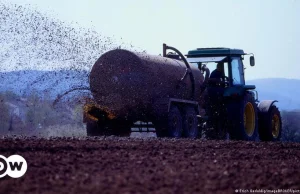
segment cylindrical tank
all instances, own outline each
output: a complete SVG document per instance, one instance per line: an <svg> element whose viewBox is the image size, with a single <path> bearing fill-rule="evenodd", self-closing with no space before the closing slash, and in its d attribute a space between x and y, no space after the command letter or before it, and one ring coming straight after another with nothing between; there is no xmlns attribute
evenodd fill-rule
<svg viewBox="0 0 300 194"><path fill-rule="evenodd" d="M180 99L191 100L193 95L195 101L200 101L200 87L204 80L203 75L197 67L193 65L191 66L195 82L195 89L193 94L191 78L188 75L181 81L186 72L186 66L183 61L157 56L149 55L145 53L137 53L126 50L116 49L103 54L96 62L93 67L90 74L90 86L94 99L99 107L113 115L116 118L136 120L153 116L153 105L160 99L175 98Z"/></svg>

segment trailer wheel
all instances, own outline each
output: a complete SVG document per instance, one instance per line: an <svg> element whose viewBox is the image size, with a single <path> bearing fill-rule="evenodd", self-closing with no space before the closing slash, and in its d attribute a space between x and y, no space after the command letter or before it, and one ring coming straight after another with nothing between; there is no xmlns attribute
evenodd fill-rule
<svg viewBox="0 0 300 194"><path fill-rule="evenodd" d="M198 122L197 113L194 107L188 106L186 108L185 106L183 117L183 132L185 137L192 138L197 138L198 136L199 131L198 130Z"/></svg>
<svg viewBox="0 0 300 194"><path fill-rule="evenodd" d="M282 127L282 122L280 113L278 109L275 105L272 105L269 111L265 113L260 114L259 117L259 131L260 139L263 141L279 141L281 137Z"/></svg>
<svg viewBox="0 0 300 194"><path fill-rule="evenodd" d="M181 137L183 132L182 119L181 113L177 106L173 105L172 105L167 115L161 118L156 119L153 121L155 128L157 137L168 137L179 138Z"/></svg>
<svg viewBox="0 0 300 194"><path fill-rule="evenodd" d="M168 135L169 137L180 138L182 135L183 130L182 119L181 113L177 106L173 105L172 105L169 112L168 116L167 127Z"/></svg>
<svg viewBox="0 0 300 194"><path fill-rule="evenodd" d="M229 104L228 111L228 116L229 120L228 121L230 124L230 130L229 128L230 138L233 139L238 140L255 141L258 135L258 123L257 106L254 99L250 94L246 94L243 100L240 101L240 102Z"/></svg>

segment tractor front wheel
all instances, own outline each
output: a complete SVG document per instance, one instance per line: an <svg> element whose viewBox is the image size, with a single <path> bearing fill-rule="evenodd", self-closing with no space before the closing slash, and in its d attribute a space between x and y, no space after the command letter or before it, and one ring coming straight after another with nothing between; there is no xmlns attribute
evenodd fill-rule
<svg viewBox="0 0 300 194"><path fill-rule="evenodd" d="M279 141L281 137L282 127L282 122L280 113L278 109L275 105L272 105L269 111L265 113L260 113L259 116L259 131L260 139L263 141Z"/></svg>

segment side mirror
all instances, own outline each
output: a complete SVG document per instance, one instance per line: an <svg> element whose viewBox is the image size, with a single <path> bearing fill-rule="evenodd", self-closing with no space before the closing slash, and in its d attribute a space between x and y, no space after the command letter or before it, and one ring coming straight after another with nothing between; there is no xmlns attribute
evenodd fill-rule
<svg viewBox="0 0 300 194"><path fill-rule="evenodd" d="M250 66L255 66L255 60L254 56L250 56Z"/></svg>

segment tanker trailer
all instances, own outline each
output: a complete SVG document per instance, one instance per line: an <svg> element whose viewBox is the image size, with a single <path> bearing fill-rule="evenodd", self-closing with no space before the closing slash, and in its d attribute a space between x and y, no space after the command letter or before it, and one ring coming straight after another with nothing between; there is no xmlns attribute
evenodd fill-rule
<svg viewBox="0 0 300 194"><path fill-rule="evenodd" d="M198 136L197 123L197 116L200 112L199 104L201 95L201 87L204 81L203 73L195 66L190 66L183 55L174 48L164 45L164 56L159 56L149 55L145 53L135 53L130 51L119 49L110 51L102 55L96 62L92 68L89 79L93 100L85 105L84 110L84 120L87 125L87 135L94 135L112 134L119 135L129 135L132 124L137 121L152 122L156 130L158 136L180 137L183 132L185 136ZM166 56L166 49L172 49L179 54L172 58ZM189 118L188 120L183 118Z"/></svg>

